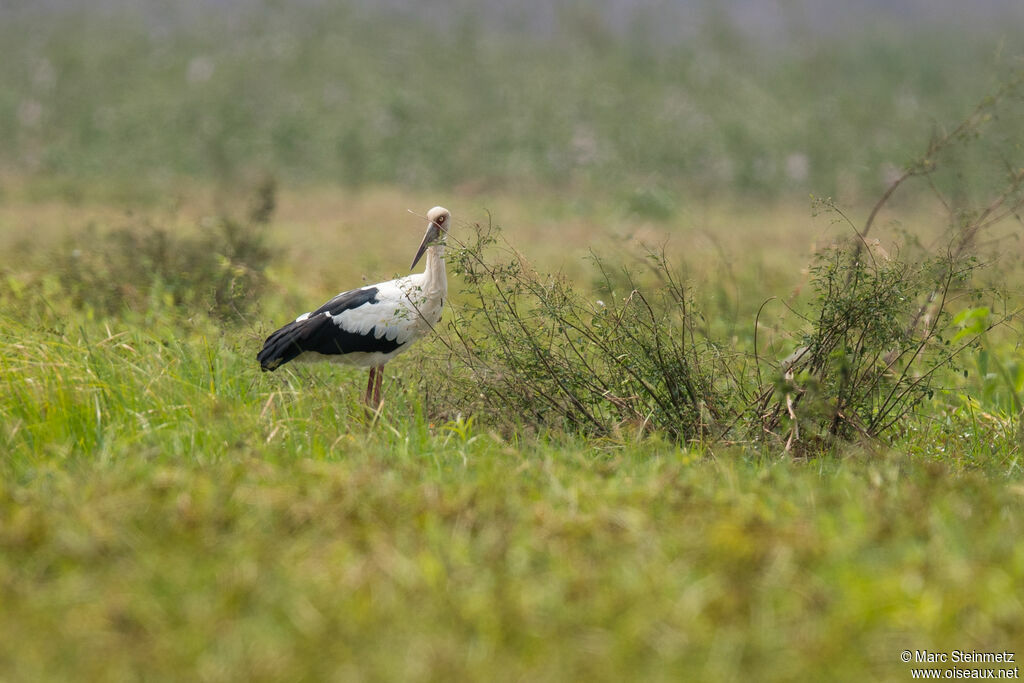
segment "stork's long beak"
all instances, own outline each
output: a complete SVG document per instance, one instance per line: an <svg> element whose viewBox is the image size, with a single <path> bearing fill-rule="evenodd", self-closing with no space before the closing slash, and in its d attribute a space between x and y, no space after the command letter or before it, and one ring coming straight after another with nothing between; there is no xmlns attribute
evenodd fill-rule
<svg viewBox="0 0 1024 683"><path fill-rule="evenodd" d="M418 249L410 267L410 270L414 268L426 250L428 246L437 241L440 235L441 231L435 222L431 222Z"/></svg>

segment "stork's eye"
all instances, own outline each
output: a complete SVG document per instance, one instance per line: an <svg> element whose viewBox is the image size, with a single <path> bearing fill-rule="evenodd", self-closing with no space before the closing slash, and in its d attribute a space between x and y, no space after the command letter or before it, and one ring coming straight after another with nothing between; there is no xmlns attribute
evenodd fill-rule
<svg viewBox="0 0 1024 683"><path fill-rule="evenodd" d="M446 217L442 215L437 219L437 223L440 225L441 225L445 222L446 218Z"/></svg>

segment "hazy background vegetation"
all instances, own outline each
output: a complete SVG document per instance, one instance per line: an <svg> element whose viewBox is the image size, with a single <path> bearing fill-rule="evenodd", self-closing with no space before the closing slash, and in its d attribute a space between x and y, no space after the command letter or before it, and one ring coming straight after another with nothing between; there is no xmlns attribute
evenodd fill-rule
<svg viewBox="0 0 1024 683"><path fill-rule="evenodd" d="M629 680L908 680L902 649L1016 651L1024 641L1024 470L1021 465L1024 354L1020 339L1024 103L1019 87L995 104L986 99L1023 67L1024 7L1018 2L825 2L499 1L0 0L0 678L7 680ZM425 227L419 215L437 203L452 209L451 298L443 330L388 366L383 413L369 416L359 403L364 372L331 366L293 367L262 375L253 359L266 333L340 290L402 274ZM897 373L914 409L882 435L862 434ZM881 193L908 168L929 172L906 182L878 215L864 244L852 241ZM817 339L813 365L788 378L781 360ZM702 396L662 409L657 401L687 376ZM938 155L925 152L974 111L979 116ZM519 295L519 309L495 308L497 286ZM561 392L575 391L597 425L584 422ZM944 279L942 315L906 322L931 306ZM501 225L496 241L474 251L477 230ZM577 323L598 348L563 330ZM918 329L932 330L918 361ZM894 348L906 361L883 369Z"/></svg>
<svg viewBox="0 0 1024 683"><path fill-rule="evenodd" d="M158 194L177 179L230 180L260 170L289 182L354 186L376 182L438 191L580 186L602 192L663 191L676 203L708 193L800 198L808 192L854 198L876 194L933 127L948 124L994 87L1019 55L1022 11L1016 3L972 3L969 9L897 2L845 10L842 3L518 3L512 8L453 2L407 3L110 2L6 2L0 12L0 33L5 55L0 71L0 161L9 174L95 184L98 176L131 192ZM984 182L965 165L962 181L969 187Z"/></svg>

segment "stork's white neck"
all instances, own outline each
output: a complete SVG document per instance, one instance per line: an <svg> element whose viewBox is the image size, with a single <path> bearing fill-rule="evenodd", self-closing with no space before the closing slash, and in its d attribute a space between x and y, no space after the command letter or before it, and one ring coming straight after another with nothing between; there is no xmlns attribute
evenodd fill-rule
<svg viewBox="0 0 1024 683"><path fill-rule="evenodd" d="M429 293L436 293L443 297L447 296L447 285L445 264L444 257L444 244L429 246L426 251L426 261L424 287Z"/></svg>

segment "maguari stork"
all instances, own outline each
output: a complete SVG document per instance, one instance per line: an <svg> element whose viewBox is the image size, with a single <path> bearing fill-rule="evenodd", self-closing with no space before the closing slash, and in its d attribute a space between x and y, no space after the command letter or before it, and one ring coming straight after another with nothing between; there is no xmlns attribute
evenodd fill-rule
<svg viewBox="0 0 1024 683"><path fill-rule="evenodd" d="M365 398L368 405L377 410L380 406L384 365L432 330L441 319L444 300L448 295L444 258L444 242L451 216L447 209L437 206L427 212L428 228L411 264L410 271L426 254L426 266L424 272L340 293L317 309L303 314L268 336L257 358L263 371L272 371L290 361L325 360L370 368Z"/></svg>

